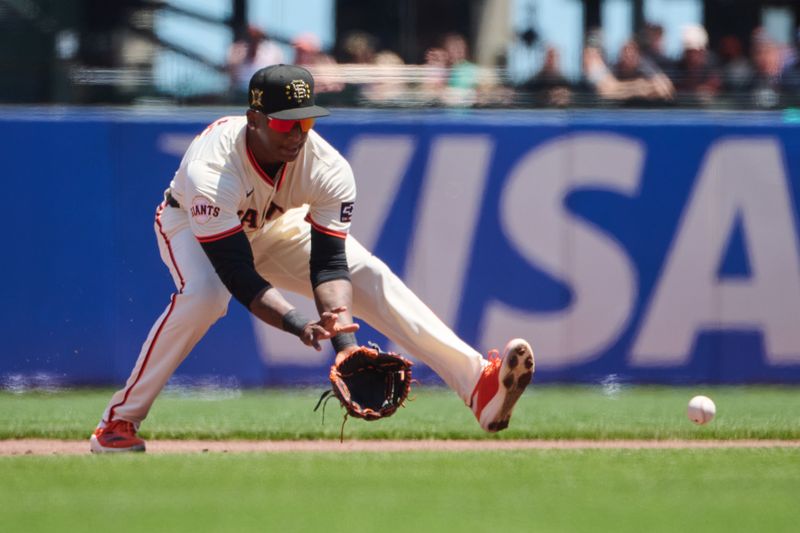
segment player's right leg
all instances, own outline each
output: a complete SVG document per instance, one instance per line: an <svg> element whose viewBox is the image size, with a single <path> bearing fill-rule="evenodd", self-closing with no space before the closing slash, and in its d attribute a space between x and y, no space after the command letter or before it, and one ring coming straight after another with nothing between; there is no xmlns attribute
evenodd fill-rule
<svg viewBox="0 0 800 533"><path fill-rule="evenodd" d="M216 320L225 315L230 298L230 294L219 279L204 252L189 228L185 212L173 208L160 206L157 213L155 228L162 259L169 269L178 290L170 298L170 303L152 327L142 347L138 358L125 386L113 395L96 430L90 439L92 452L144 451L144 441L136 435L139 425L147 415L154 401L176 369Z"/></svg>

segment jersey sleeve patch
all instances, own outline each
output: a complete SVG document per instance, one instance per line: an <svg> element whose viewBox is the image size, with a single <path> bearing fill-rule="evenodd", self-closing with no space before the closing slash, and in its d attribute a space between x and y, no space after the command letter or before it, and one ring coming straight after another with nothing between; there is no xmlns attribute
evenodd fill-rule
<svg viewBox="0 0 800 533"><path fill-rule="evenodd" d="M354 208L354 202L342 202L340 212L340 222L347 223L351 222L353 212Z"/></svg>
<svg viewBox="0 0 800 533"><path fill-rule="evenodd" d="M197 224L204 225L210 220L219 216L220 212L220 208L212 204L210 200L204 196L198 195L193 198L190 208L190 213L193 219Z"/></svg>

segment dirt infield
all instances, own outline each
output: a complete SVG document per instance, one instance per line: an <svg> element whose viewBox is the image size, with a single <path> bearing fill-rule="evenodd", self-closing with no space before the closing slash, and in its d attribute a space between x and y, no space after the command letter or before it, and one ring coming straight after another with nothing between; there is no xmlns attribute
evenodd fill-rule
<svg viewBox="0 0 800 533"><path fill-rule="evenodd" d="M794 440L587 440L404 440L400 441L378 440L346 441L342 443L328 440L306 441L245 441L154 440L147 443L148 453L162 454L177 453L234 453L349 452L446 451L473 451L565 449L668 449L683 448L690 449L727 448L768 448L783 447L800 448L800 441ZM77 455L90 453L88 441L74 441L34 439L0 440L0 456L27 455Z"/></svg>

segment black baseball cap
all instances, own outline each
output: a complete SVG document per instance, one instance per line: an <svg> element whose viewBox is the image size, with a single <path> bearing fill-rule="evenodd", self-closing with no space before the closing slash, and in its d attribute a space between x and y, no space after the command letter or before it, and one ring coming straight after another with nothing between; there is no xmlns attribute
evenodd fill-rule
<svg viewBox="0 0 800 533"><path fill-rule="evenodd" d="M259 70L252 76L249 85L248 96L250 109L257 110L272 118L286 120L295 120L327 116L331 113L325 108L315 105L314 81L310 72L303 67L292 65L279 64L266 67Z"/></svg>

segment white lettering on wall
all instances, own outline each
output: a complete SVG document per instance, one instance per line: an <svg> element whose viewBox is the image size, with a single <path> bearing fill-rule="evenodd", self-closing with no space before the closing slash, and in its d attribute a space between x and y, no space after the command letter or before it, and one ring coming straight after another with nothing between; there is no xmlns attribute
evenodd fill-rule
<svg viewBox="0 0 800 533"><path fill-rule="evenodd" d="M567 307L557 312L537 312L513 308L498 300L488 303L482 345L498 344L498 340L521 336L531 339L537 359L537 365L554 368L578 364L592 359L617 338L630 318L636 296L637 274L625 251L616 240L592 224L570 213L563 203L570 192L586 188L599 188L627 196L635 196L638 192L645 153L642 144L634 139L611 134L581 133L557 138L536 148L520 161L511 173L501 199L500 215L504 231L514 247L534 266L568 285L573 296Z"/></svg>
<svg viewBox="0 0 800 533"><path fill-rule="evenodd" d="M800 263L791 197L784 170L780 143L774 138L749 137L720 140L710 149L690 199L639 334L632 349L631 362L637 366L679 366L687 363L696 335L703 330L757 330L763 333L767 359L772 364L797 364L800 360ZM751 272L748 278L718 279L717 271L738 217L741 223Z"/></svg>
<svg viewBox="0 0 800 533"><path fill-rule="evenodd" d="M493 149L493 142L489 136L448 135L439 137L431 144L431 157L419 203L419 215L410 249L405 277L406 283L446 324L453 327L461 300L465 276L471 261L472 247L488 174L488 168Z"/></svg>

